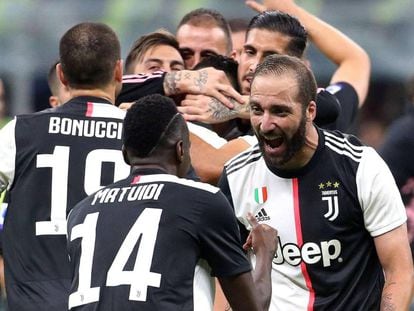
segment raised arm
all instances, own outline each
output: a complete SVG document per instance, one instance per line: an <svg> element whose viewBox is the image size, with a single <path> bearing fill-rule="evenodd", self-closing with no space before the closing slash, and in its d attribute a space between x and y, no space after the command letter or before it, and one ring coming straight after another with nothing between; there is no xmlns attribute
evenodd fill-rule
<svg viewBox="0 0 414 311"><path fill-rule="evenodd" d="M252 227L251 231L247 240L243 247L247 250L253 251L256 256L256 264L252 274L248 273L229 278L219 278L220 285L233 311L240 310L268 310L270 304L272 291L271 279L272 263L277 247L277 230L265 224L259 224L253 215L249 214L247 218ZM247 305L246 302L250 303L255 300L258 304L257 309Z"/></svg>
<svg viewBox="0 0 414 311"><path fill-rule="evenodd" d="M358 95L360 108L362 106L366 98L368 90L370 74L370 60L368 54L355 42L337 29L316 17L297 5L293 0L264 0L262 5L256 1L249 1L245 3L253 9L259 12L270 9L279 10L297 17L307 31L311 40L318 49L329 59L338 66L331 79L331 84L338 82L346 82L353 86Z"/></svg>

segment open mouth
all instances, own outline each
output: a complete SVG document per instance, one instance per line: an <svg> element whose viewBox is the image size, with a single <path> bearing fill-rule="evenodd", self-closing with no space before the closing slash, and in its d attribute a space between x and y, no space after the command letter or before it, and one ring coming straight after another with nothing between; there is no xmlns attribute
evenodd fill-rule
<svg viewBox="0 0 414 311"><path fill-rule="evenodd" d="M283 144L284 140L282 136L278 136L278 137L271 139L266 139L265 137L264 141L267 146L273 149L279 148L282 144Z"/></svg>

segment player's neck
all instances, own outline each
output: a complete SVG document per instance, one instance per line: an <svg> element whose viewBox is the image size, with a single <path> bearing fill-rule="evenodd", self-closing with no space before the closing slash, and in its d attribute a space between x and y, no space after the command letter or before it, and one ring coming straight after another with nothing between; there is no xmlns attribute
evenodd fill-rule
<svg viewBox="0 0 414 311"><path fill-rule="evenodd" d="M115 100L115 93L104 89L70 89L70 94L72 98L76 97L85 96L89 96L101 98L105 99L114 104Z"/></svg>

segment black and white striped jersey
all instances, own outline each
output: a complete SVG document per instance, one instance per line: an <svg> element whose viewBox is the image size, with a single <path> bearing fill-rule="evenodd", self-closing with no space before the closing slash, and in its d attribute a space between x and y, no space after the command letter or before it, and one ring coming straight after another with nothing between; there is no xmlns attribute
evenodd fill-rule
<svg viewBox="0 0 414 311"><path fill-rule="evenodd" d="M231 276L250 271L251 267L242 249L237 222L231 207L219 189L207 184L179 178L156 169L140 169L135 171L127 178L100 190L75 206L68 218L68 250L75 275L72 283L69 304L70 310L194 310L199 311L212 310L214 294L205 268L200 268L198 264L202 261L210 266L212 275L220 277Z"/></svg>
<svg viewBox="0 0 414 311"><path fill-rule="evenodd" d="M66 247L66 216L76 203L103 186L128 176L130 169L124 162L121 152L122 121L126 113L104 99L92 97L77 97L59 107L32 114L18 116L0 131L0 185L7 186L8 192L8 205L3 234L3 249L5 261L7 296L11 310L67 310L67 298L71 278Z"/></svg>
<svg viewBox="0 0 414 311"><path fill-rule="evenodd" d="M406 215L399 193L389 169L373 148L362 145L356 137L338 132L318 129L319 143L313 158L305 167L293 172L270 170L266 165L257 145L229 161L226 166L219 185L232 204L243 229L250 228L245 216L251 211L261 223L265 223L277 229L279 236L279 246L273 262L272 281L272 300L270 310L379 310L380 299L384 280L383 273L375 248L373 238L394 229L406 221Z"/></svg>

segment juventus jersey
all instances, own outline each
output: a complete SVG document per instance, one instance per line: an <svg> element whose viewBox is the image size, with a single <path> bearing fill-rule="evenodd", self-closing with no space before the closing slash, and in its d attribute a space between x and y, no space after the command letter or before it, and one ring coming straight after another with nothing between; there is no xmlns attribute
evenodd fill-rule
<svg viewBox="0 0 414 311"><path fill-rule="evenodd" d="M388 167L372 148L364 146L355 138L341 133L318 129L319 143L314 156L306 166L294 172L271 170L267 167L257 145L236 157L227 163L220 184L223 191L231 201L242 229L250 229L246 216L248 212L252 212L259 222L268 224L278 230L279 238L278 249L273 261L272 280L272 298L270 310L379 310L384 279L382 270L375 248L373 238L389 231L403 224L406 220L406 214L397 188Z"/></svg>
<svg viewBox="0 0 414 311"><path fill-rule="evenodd" d="M8 209L4 225L3 246L7 284L7 294L10 310L67 310L67 296L69 291L71 278L66 247L66 216L76 203L103 186L128 176L130 169L124 162L121 152L122 119L125 113L104 99L92 97L78 97L59 107L32 114L18 116L0 131L0 186L8 186Z"/></svg>
<svg viewBox="0 0 414 311"><path fill-rule="evenodd" d="M100 190L79 203L72 211L68 218L68 249L74 274L69 299L69 310L211 310L214 294L199 267L200 260L206 262L211 268L212 275L219 277L231 276L250 271L251 267L242 249L237 221L229 204L219 189L210 185L176 177L155 169L141 169L135 171L127 178Z"/></svg>

